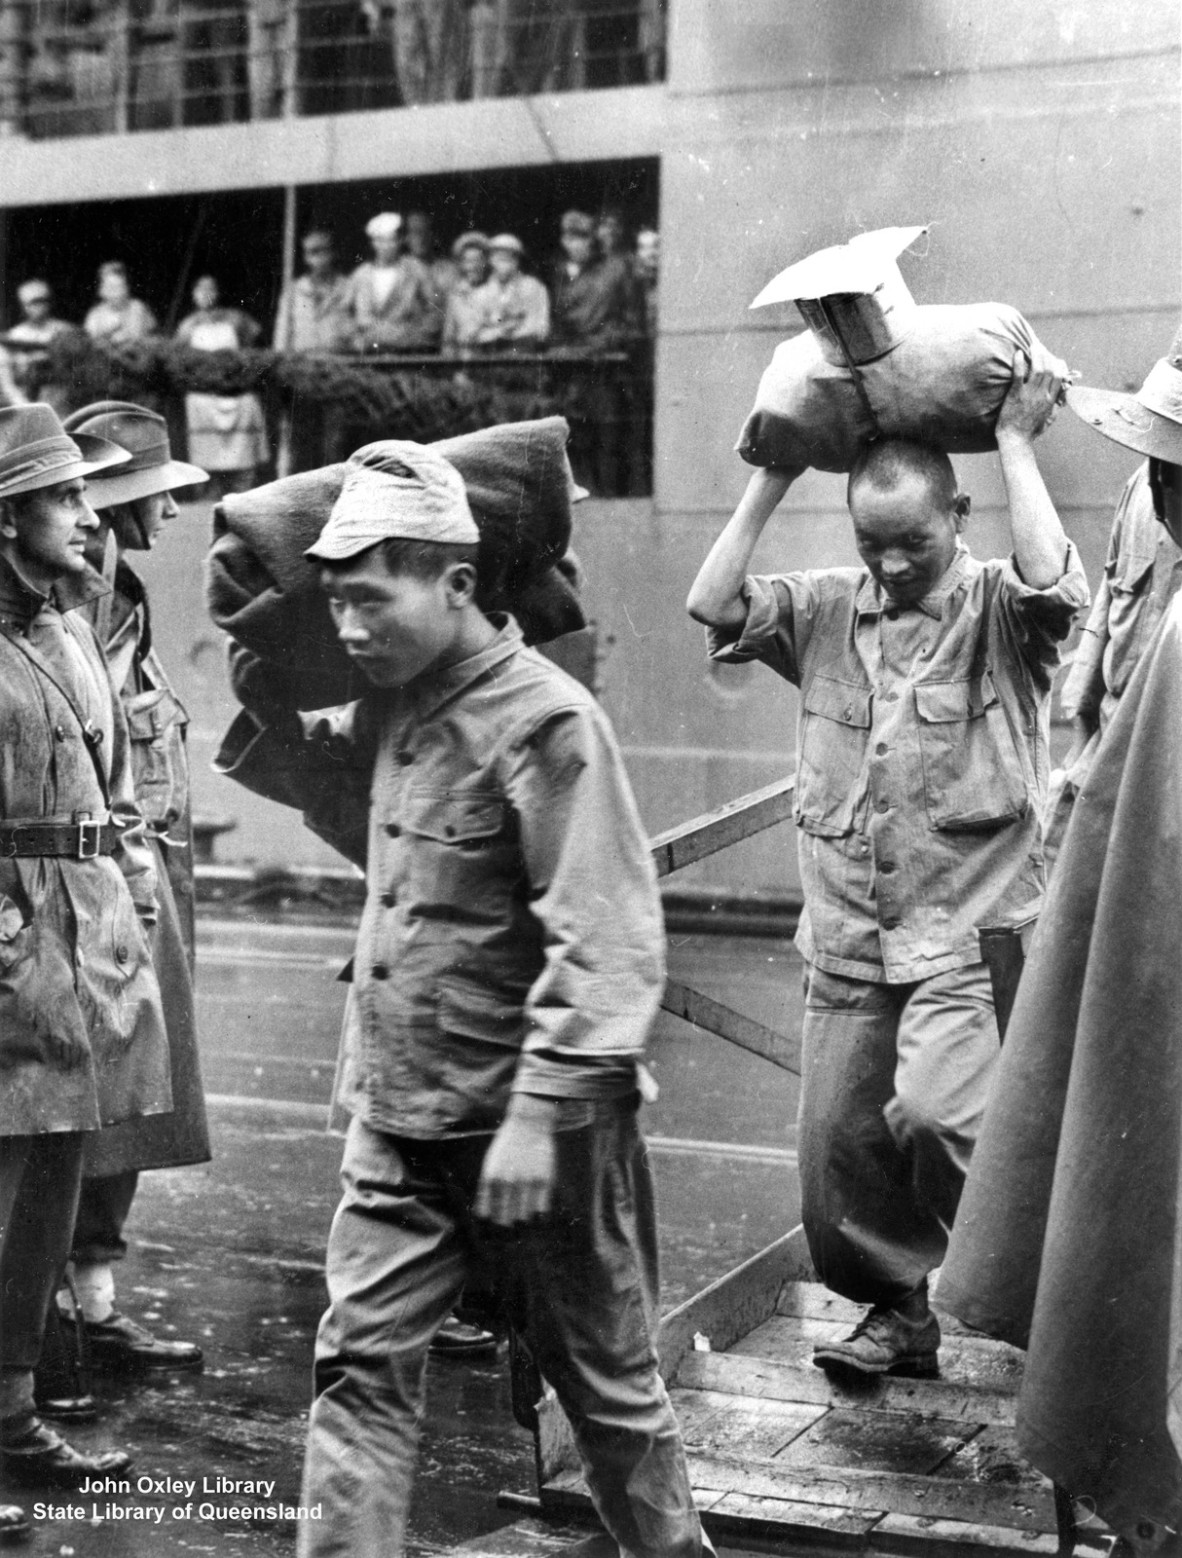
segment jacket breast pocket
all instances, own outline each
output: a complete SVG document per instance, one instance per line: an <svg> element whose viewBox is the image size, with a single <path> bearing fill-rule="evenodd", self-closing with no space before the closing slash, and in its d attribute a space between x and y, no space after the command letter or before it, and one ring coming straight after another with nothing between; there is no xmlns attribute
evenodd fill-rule
<svg viewBox="0 0 1182 1558"><path fill-rule="evenodd" d="M1146 608L1146 597L1151 585L1154 558L1135 555L1122 559L1110 570L1108 582L1109 595L1107 628L1109 643L1106 680L1112 692L1119 696L1123 691L1156 624L1156 620Z"/></svg>
<svg viewBox="0 0 1182 1558"><path fill-rule="evenodd" d="M130 738L133 779L137 802L146 821L152 823L168 821L184 807L185 772L184 737L188 716L180 702L166 689L153 689L132 697L125 706Z"/></svg>
<svg viewBox="0 0 1182 1558"><path fill-rule="evenodd" d="M502 920L514 882L521 875L521 861L511 811L501 796L478 790L410 794L405 804L403 826L410 855L410 890L419 914L435 913L453 922L487 923Z"/></svg>
<svg viewBox="0 0 1182 1558"><path fill-rule="evenodd" d="M950 831L991 830L1024 816L1031 804L1019 754L992 678L986 670L980 677L956 682L918 684L915 689L926 804L930 827Z"/></svg>
<svg viewBox="0 0 1182 1558"><path fill-rule="evenodd" d="M871 717L871 688L817 674L804 689L801 712L795 807L796 822L806 831L820 836L837 837L850 833L855 825L855 805L864 788L863 777Z"/></svg>

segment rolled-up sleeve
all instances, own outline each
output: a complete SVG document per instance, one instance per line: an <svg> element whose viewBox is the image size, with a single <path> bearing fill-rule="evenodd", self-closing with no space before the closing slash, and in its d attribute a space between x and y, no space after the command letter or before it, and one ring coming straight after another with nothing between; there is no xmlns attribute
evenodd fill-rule
<svg viewBox="0 0 1182 1558"><path fill-rule="evenodd" d="M797 628L808 587L806 575L747 576L741 594L748 610L743 623L725 627L706 627L708 657L720 663L744 663L755 659L764 663L793 684L799 682Z"/></svg>
<svg viewBox="0 0 1182 1558"><path fill-rule="evenodd" d="M505 781L518 822L533 911L543 931L544 965L525 1001L526 1035L513 1084L513 1091L565 1098L603 1097L635 1085L636 1069L664 987L664 941L662 915L654 867L616 743L601 713L594 708L574 707L552 716L515 747Z"/></svg>
<svg viewBox="0 0 1182 1558"><path fill-rule="evenodd" d="M1039 669L1053 668L1059 663L1061 643L1068 637L1078 614L1090 605L1090 593L1078 552L1073 542L1069 542L1063 572L1056 582L1042 590L1031 587L1021 579L1014 557L1010 559L1004 575L1003 608L1017 644L1028 663Z"/></svg>

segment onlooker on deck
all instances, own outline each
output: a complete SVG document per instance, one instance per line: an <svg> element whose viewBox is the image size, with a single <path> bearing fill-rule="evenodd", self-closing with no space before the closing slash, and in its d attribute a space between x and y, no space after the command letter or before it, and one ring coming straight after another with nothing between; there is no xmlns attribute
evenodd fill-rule
<svg viewBox="0 0 1182 1558"><path fill-rule="evenodd" d="M638 289L629 264L624 256L603 257L597 246L595 221L590 215L573 209L562 217L561 238L564 255L555 272L552 299L553 345L589 355L631 350L642 336ZM617 361L571 377L565 410L572 427L571 458L580 481L602 495L618 495L625 490L625 426L630 367Z"/></svg>
<svg viewBox="0 0 1182 1558"><path fill-rule="evenodd" d="M83 327L93 339L113 345L127 344L145 339L158 331L157 319L150 308L131 293L126 266L120 261L109 261L99 266L97 291L99 300L86 315Z"/></svg>
<svg viewBox="0 0 1182 1558"><path fill-rule="evenodd" d="M332 234L324 228L313 228L304 234L301 246L306 273L292 281L282 292L274 326L273 345L280 352L332 353L349 350L352 338L349 281L337 268ZM288 405L292 467L296 471L314 469L341 459L347 454L344 417L338 404L293 395Z"/></svg>
<svg viewBox="0 0 1182 1558"><path fill-rule="evenodd" d="M471 231L463 234L456 240L452 251L457 268L457 278L450 291L446 303L442 339L442 350L449 354L470 355L478 340L485 316L483 297L484 286L489 274L489 240L483 232Z"/></svg>
<svg viewBox="0 0 1182 1558"><path fill-rule="evenodd" d="M550 299L543 282L522 272L524 247L520 239L507 232L494 237L489 244L489 260L492 274L479 291L483 317L476 339L480 346L505 350L537 351L545 346L550 334Z"/></svg>
<svg viewBox="0 0 1182 1558"><path fill-rule="evenodd" d="M271 458L262 406L255 394L189 393L185 397L189 456L207 470L219 492L247 490L256 483L258 471ZM259 323L239 308L220 306L218 281L212 275L202 275L191 292L195 310L182 321L176 332L176 342L202 352L235 351L254 345L261 333Z"/></svg>
<svg viewBox="0 0 1182 1558"><path fill-rule="evenodd" d="M64 414L69 401L69 386L52 382L46 377L49 361L47 348L75 327L53 315L53 297L48 283L40 279L28 279L17 290L23 318L7 332L7 339L31 350L18 349L7 354L12 377L20 396L30 400L39 400L54 407L60 416Z"/></svg>
<svg viewBox="0 0 1182 1558"><path fill-rule="evenodd" d="M392 38L399 88L404 105L458 100L464 64L466 29L464 0L385 0L381 11L392 12Z"/></svg>
<svg viewBox="0 0 1182 1558"><path fill-rule="evenodd" d="M424 210L411 210L404 217L404 233L406 252L425 266L430 276L441 329L448 295L458 279L459 272L455 259L437 253L431 216Z"/></svg>
<svg viewBox="0 0 1182 1558"><path fill-rule="evenodd" d="M432 351L438 346L441 324L435 304L431 275L421 261L403 251L401 215L385 211L372 218L366 227L375 258L356 267L349 280L349 295L353 321L353 347L359 351L414 352Z"/></svg>
<svg viewBox="0 0 1182 1558"><path fill-rule="evenodd" d="M646 333L650 340L655 338L657 330L657 297L660 261L660 239L658 230L649 227L639 229L636 235L634 258L634 267L643 298Z"/></svg>

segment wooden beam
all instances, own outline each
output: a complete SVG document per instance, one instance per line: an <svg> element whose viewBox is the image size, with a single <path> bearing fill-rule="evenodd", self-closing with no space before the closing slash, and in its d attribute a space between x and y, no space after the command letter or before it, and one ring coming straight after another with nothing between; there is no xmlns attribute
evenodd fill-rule
<svg viewBox="0 0 1182 1558"><path fill-rule="evenodd" d="M668 1385L681 1380L678 1371L687 1356L700 1357L694 1351L696 1339L700 1334L715 1352L704 1356L717 1356L771 1317L786 1283L815 1279L802 1225L798 1226L679 1305L662 1319L659 1336L660 1369Z"/></svg>
<svg viewBox="0 0 1182 1558"><path fill-rule="evenodd" d="M705 1031L721 1037L751 1053L758 1055L794 1075L800 1075L798 1044L770 1028L675 980L668 980L661 1004L664 1009Z"/></svg>
<svg viewBox="0 0 1182 1558"><path fill-rule="evenodd" d="M777 781L727 804L717 811L698 817L660 834L649 843L658 876L663 877L790 818L792 814L795 779L791 777Z"/></svg>

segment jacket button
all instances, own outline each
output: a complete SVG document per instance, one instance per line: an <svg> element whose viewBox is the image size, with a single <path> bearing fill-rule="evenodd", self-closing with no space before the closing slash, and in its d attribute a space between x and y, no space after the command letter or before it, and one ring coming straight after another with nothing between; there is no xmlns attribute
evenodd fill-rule
<svg viewBox="0 0 1182 1558"><path fill-rule="evenodd" d="M897 868L894 862L878 862L878 869L881 874L892 874Z"/></svg>
<svg viewBox="0 0 1182 1558"><path fill-rule="evenodd" d="M450 824L446 824L443 830L445 836L449 838L454 837L456 831L454 826Z"/></svg>
<svg viewBox="0 0 1182 1558"><path fill-rule="evenodd" d="M397 752L397 762L402 766L410 766L414 761L414 756L413 752L404 749Z"/></svg>
<svg viewBox="0 0 1182 1558"><path fill-rule="evenodd" d="M397 838L400 834L400 826L396 823L387 823L385 829L387 835L391 838Z"/></svg>
<svg viewBox="0 0 1182 1558"><path fill-rule="evenodd" d="M879 742L874 749L877 756L885 756L889 750L888 744L884 742Z"/></svg>
<svg viewBox="0 0 1182 1558"><path fill-rule="evenodd" d="M853 716L853 710L852 706L847 706L843 712L842 719L847 722L851 721Z"/></svg>
<svg viewBox="0 0 1182 1558"><path fill-rule="evenodd" d="M884 813L890 810L890 802L884 798L878 800L875 804L875 810L880 813Z"/></svg>
<svg viewBox="0 0 1182 1558"><path fill-rule="evenodd" d="M894 914L883 916L881 921L881 925L883 929L888 931L896 929L902 924L901 916Z"/></svg>
<svg viewBox="0 0 1182 1558"><path fill-rule="evenodd" d="M129 957L129 952L128 947L124 944L118 944L115 949L115 956L117 961L121 964L126 963Z"/></svg>
<svg viewBox="0 0 1182 1558"><path fill-rule="evenodd" d="M54 726L54 737L60 742L64 742L67 738L66 731L62 725L59 723Z"/></svg>
<svg viewBox="0 0 1182 1558"><path fill-rule="evenodd" d="M373 979L380 981L388 979L390 972L389 966L384 963L379 963L374 965L371 971Z"/></svg>
<svg viewBox="0 0 1182 1558"><path fill-rule="evenodd" d="M396 895L391 891L385 891L380 896L380 902L382 906L388 909L393 908L396 903Z"/></svg>

